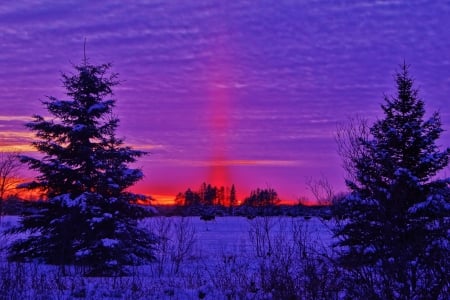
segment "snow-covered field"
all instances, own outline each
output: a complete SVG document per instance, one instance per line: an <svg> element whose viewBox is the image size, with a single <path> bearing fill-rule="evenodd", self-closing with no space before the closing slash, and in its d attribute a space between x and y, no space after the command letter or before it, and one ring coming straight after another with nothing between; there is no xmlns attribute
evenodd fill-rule
<svg viewBox="0 0 450 300"><path fill-rule="evenodd" d="M7 262L5 247L16 237L1 235L0 243L2 247L0 259L0 299L183 299L283 299L294 295L306 299L315 292L324 296L332 279L332 271L326 259L330 254L331 233L329 229L330 223L316 218L311 219L282 217L258 217L252 220L241 217L218 217L212 221L204 221L197 217L156 217L143 220L141 225L147 227L160 237L156 251L157 261L150 265L130 268L130 276L114 278L101 278L83 277L81 270L74 267L66 268L64 275L58 267L34 263L18 264ZM18 217L4 216L1 221L1 231L11 227L18 222Z"/></svg>

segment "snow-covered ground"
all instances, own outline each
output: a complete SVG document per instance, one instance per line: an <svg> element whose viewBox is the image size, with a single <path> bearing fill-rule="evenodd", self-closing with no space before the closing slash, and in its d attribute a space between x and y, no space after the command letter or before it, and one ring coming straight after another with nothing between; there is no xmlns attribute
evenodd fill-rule
<svg viewBox="0 0 450 300"><path fill-rule="evenodd" d="M250 251L252 247L250 239L250 231L259 225L263 226L267 225L272 235L289 234L293 225L300 225L306 230L311 238L317 241L319 240L328 243L331 239L331 231L325 226L330 224L326 223L320 219L314 218L307 220L301 217L297 218L283 217L259 217L251 220L244 217L217 217L212 221L204 221L197 217L187 217L188 223L194 227L196 232L196 236L198 241L197 246L198 250L206 257L213 257L222 251L229 252ZM176 217L164 218L170 220L176 223L180 218ZM153 219L147 219L146 222L150 221Z"/></svg>
<svg viewBox="0 0 450 300"><path fill-rule="evenodd" d="M309 293L305 278L307 272L317 272L309 275L323 276L324 284L329 278L325 263L318 257L329 252L331 239L330 223L316 218L260 217L250 220L243 217L218 217L212 221L204 221L197 217L156 217L143 220L142 226L147 227L161 238L156 250L157 261L152 265L130 268L131 275L126 277L112 278L100 278L84 277L78 268L66 268L66 275L57 267L31 263L25 264L7 263L5 247L16 237L1 235L0 243L2 247L0 259L0 299L15 299L164 299L277 299L289 296L291 290L300 295ZM18 217L4 216L1 221L0 231L13 227L18 221ZM324 288L312 285L309 289ZM314 270L307 269L313 265Z"/></svg>

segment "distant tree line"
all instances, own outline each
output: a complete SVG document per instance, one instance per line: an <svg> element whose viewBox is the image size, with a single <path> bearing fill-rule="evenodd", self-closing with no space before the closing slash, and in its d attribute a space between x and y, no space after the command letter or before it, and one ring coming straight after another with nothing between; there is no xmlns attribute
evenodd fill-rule
<svg viewBox="0 0 450 300"><path fill-rule="evenodd" d="M189 188L183 193L182 192L178 193L175 199L175 204L179 206L236 206L237 204L236 191L234 183L231 187L219 186L212 186L211 184L204 182L197 191L194 191Z"/></svg>
<svg viewBox="0 0 450 300"><path fill-rule="evenodd" d="M258 188L255 190L251 191L250 196L249 196L243 201L243 205L253 207L259 207L272 206L276 205L280 203L280 200L277 193L273 188L269 188L263 189Z"/></svg>
<svg viewBox="0 0 450 300"><path fill-rule="evenodd" d="M234 207L238 206L261 207L278 205L280 202L277 192L272 188L263 188L265 189L258 188L251 191L249 196L245 198L242 202L238 202L236 194L236 189L234 184L230 187L221 186L219 187L204 182L196 192L189 188L183 193L178 193L175 199L176 205L183 206L227 206Z"/></svg>
<svg viewBox="0 0 450 300"><path fill-rule="evenodd" d="M204 182L197 191L188 188L184 193L178 193L175 199L175 209L169 209L165 207L161 207L161 214L192 215L199 215L205 219L212 219L217 215L240 215L250 217L266 215L288 215L292 216L305 215L309 214L301 203L298 205L290 205L280 206L281 201L275 189L271 188L258 188L250 192L249 196L245 197L242 201L238 201L234 184L230 187L222 186L218 187Z"/></svg>

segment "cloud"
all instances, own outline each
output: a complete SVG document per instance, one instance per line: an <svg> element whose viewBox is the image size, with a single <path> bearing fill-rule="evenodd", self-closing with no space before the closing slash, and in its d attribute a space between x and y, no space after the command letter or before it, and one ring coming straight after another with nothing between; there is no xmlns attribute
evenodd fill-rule
<svg viewBox="0 0 450 300"><path fill-rule="evenodd" d="M13 116L15 115L10 116L4 115L0 115L0 122L5 121L19 121L28 122L32 121L32 117L30 116Z"/></svg>
<svg viewBox="0 0 450 300"><path fill-rule="evenodd" d="M0 130L0 152L30 152L37 151L31 146L31 142L34 137L34 133L30 132L22 131L4 131Z"/></svg>
<svg viewBox="0 0 450 300"><path fill-rule="evenodd" d="M202 167L225 166L275 166L292 167L296 167L300 166L304 164L304 162L297 160L253 160L249 159L243 160L199 160L177 159L155 159L154 162L163 164L172 165L186 166L195 167Z"/></svg>
<svg viewBox="0 0 450 300"><path fill-rule="evenodd" d="M293 166L298 166L302 165L302 162L298 160L216 160L212 162L211 161L210 165L215 166L282 166L286 167Z"/></svg>

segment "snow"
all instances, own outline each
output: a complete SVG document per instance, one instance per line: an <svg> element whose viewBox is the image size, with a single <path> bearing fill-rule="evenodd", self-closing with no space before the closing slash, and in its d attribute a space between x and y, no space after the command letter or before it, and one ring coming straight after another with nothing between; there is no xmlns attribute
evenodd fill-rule
<svg viewBox="0 0 450 300"><path fill-rule="evenodd" d="M0 286L9 278L21 273L20 284L11 286L7 291L7 298L42 299L71 299L75 298L98 299L221 299L274 299L274 292L262 290L259 286L262 282L259 278L260 268L267 264L267 268L282 261L281 249L292 249L293 238L290 234L294 228L301 228L311 242L327 245L331 244L331 234L326 224L315 217L308 220L301 218L277 217L266 218L258 217L252 220L242 217L218 217L213 221L206 222L197 217L155 217L142 220L140 225L148 228L162 236L167 236L157 246L156 253L159 260L153 264L132 268L131 276L109 278L83 277L80 273L80 269L67 267L67 274L63 276L57 266L31 263L27 264L11 264L6 261L6 253L3 248L0 253L0 275ZM264 225L270 225L270 239L273 243L272 247L280 247L280 253L272 257L255 257L256 249L249 235L250 231ZM2 219L0 231L15 225L20 218L7 216ZM117 239L103 238L100 243L105 247L116 247L120 243ZM189 240L188 235L180 236L179 228L191 230L193 241L192 248L185 247ZM75 254L80 258L91 255L91 250L81 249ZM112 258L108 263L112 267L119 263ZM24 272L10 272L13 268L23 268ZM187 249L186 252L178 252L179 249ZM35 279L39 279L39 284L34 284ZM6 241L0 240L1 244L6 245ZM113 217L104 214L103 218ZM1 239L5 239L5 235L0 235ZM179 263L179 269L174 267Z"/></svg>
<svg viewBox="0 0 450 300"><path fill-rule="evenodd" d="M123 176L126 177L142 177L143 175L142 171L138 169L127 169L123 171Z"/></svg>
<svg viewBox="0 0 450 300"><path fill-rule="evenodd" d="M367 247L366 247L363 252L365 255L370 254L374 254L376 251L375 247L371 245Z"/></svg>
<svg viewBox="0 0 450 300"><path fill-rule="evenodd" d="M102 217L93 217L92 219L91 217L91 222L94 223L99 223L103 222L104 218Z"/></svg>
<svg viewBox="0 0 450 300"><path fill-rule="evenodd" d="M213 221L204 221L197 217L152 217L141 221L139 226L149 228L161 238L155 246L155 254L158 260L151 264L130 268L131 274L127 276L109 277L82 277L82 268L66 266L66 274L62 275L60 267L34 263L7 263L5 249L0 247L0 287L8 286L2 292L5 299L76 299L212 299L284 299L288 298L276 294L277 290L284 287L294 279L296 287L305 288L310 280L314 280L313 288L322 286L334 289L340 286L338 275L328 268L323 259L333 258L330 246L333 241L329 228L335 225L332 221L324 221L314 217L310 219L283 217L257 217L251 220L243 217L218 217ZM0 245L7 245L19 237L2 235L1 232L16 225L20 217L7 216L0 219ZM112 238L102 238L100 243L105 247L119 247L119 240ZM348 299L345 291L333 290L335 297L319 296L315 299ZM92 254L91 250L81 249L75 254L81 259ZM431 247L449 247L447 240L436 240ZM370 256L374 249L370 246L358 250ZM112 268L120 263L112 257L107 263ZM395 264L395 257L390 257L388 261ZM307 271L317 273L303 273L305 266ZM103 218L112 217L104 213ZM303 290L298 295L302 295L307 291ZM312 299L306 296L299 299ZM272 283L280 284L273 287Z"/></svg>
<svg viewBox="0 0 450 300"><path fill-rule="evenodd" d="M59 201L63 203L67 207L74 207L78 205L79 203L78 199L72 199L70 196L70 194L63 194L59 196L58 196L52 199L55 201Z"/></svg>
<svg viewBox="0 0 450 300"><path fill-rule="evenodd" d="M106 111L112 106L114 105L114 100L106 100L99 103L94 104L88 108L87 112L89 113L87 114L98 113L102 113Z"/></svg>
<svg viewBox="0 0 450 300"><path fill-rule="evenodd" d="M109 260L107 263L107 265L111 266L115 266L119 263L118 262L117 260Z"/></svg>
<svg viewBox="0 0 450 300"><path fill-rule="evenodd" d="M433 194L435 195L430 195L425 201L414 204L413 206L408 209L408 213L411 214L415 214L419 212L425 210L429 209L427 210L446 212L450 212L450 202L446 200L444 196L439 194Z"/></svg>
<svg viewBox="0 0 450 300"><path fill-rule="evenodd" d="M63 106L63 102L59 100L55 100L57 101L53 101L51 104L55 107L61 107Z"/></svg>
<svg viewBox="0 0 450 300"><path fill-rule="evenodd" d="M74 207L78 206L82 209L80 210L84 210L87 208L86 203L86 198L88 193L84 193L79 196L73 199L70 195L71 194L62 194L52 199L51 201L57 201L63 203L64 206L69 207Z"/></svg>
<svg viewBox="0 0 450 300"><path fill-rule="evenodd" d="M95 104L88 108L88 113L90 114L96 112L101 112L105 110L107 108L105 104L101 103L96 103L98 104Z"/></svg>
<svg viewBox="0 0 450 300"><path fill-rule="evenodd" d="M102 240L101 238L102 245L105 247L111 248L114 247L119 244L119 241L117 239L103 238Z"/></svg>
<svg viewBox="0 0 450 300"><path fill-rule="evenodd" d="M87 127L83 124L75 124L72 130L72 131L76 132L80 132L84 130Z"/></svg>
<svg viewBox="0 0 450 300"><path fill-rule="evenodd" d="M419 182L419 179L415 176L412 173L409 169L405 168L397 168L397 169L394 173L395 176L400 177L405 177L409 179L414 182Z"/></svg>
<svg viewBox="0 0 450 300"><path fill-rule="evenodd" d="M83 249L85 250L81 250L77 251L75 255L78 257L81 257L88 256L92 253L91 252L89 249Z"/></svg>
<svg viewBox="0 0 450 300"><path fill-rule="evenodd" d="M64 109L64 108L72 106L73 102L74 101L68 100L55 100L51 102L50 101L50 106L56 109Z"/></svg>
<svg viewBox="0 0 450 300"><path fill-rule="evenodd" d="M118 189L121 187L117 184L111 184L113 183L107 185L112 189Z"/></svg>

